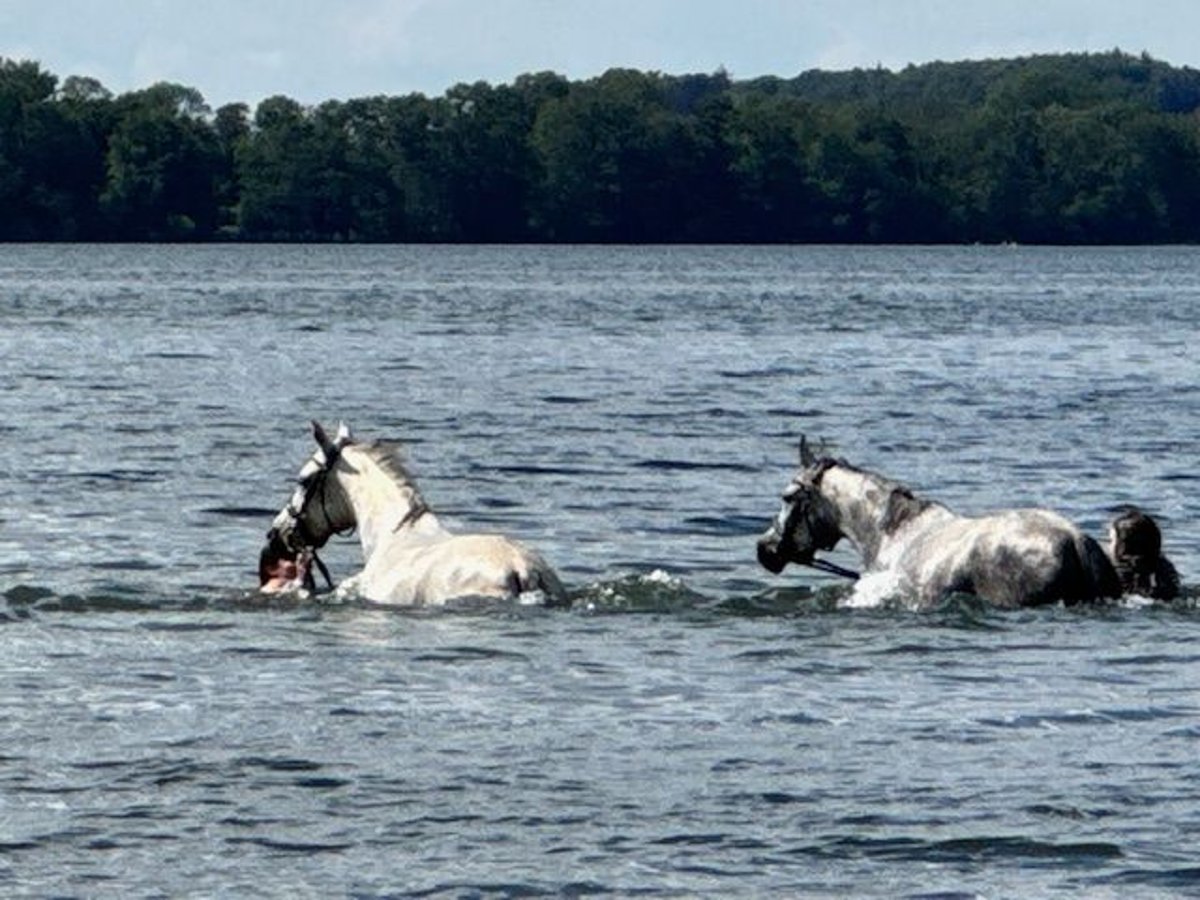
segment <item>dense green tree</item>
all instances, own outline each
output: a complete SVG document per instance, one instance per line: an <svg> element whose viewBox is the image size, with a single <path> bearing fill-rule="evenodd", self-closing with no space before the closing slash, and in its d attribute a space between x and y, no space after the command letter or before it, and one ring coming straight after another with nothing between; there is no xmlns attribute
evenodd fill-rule
<svg viewBox="0 0 1200 900"><path fill-rule="evenodd" d="M336 233L336 216L330 208L332 188L345 176L338 168L345 165L334 147L327 146L335 135L330 120L337 115L336 104L322 114L322 135L312 114L291 98L277 96L262 100L255 111L252 133L238 145L237 162L240 187L239 225L242 236L258 240L325 240L346 235Z"/></svg>
<svg viewBox="0 0 1200 900"><path fill-rule="evenodd" d="M193 89L162 82L142 91L126 95L118 101L115 125L109 139L107 158L107 183L99 202L114 237L137 240L173 240L209 238L214 234L218 220L217 180L220 153L215 134L205 120L208 110L201 95Z"/></svg>
<svg viewBox="0 0 1200 900"><path fill-rule="evenodd" d="M48 136L54 125L41 119L40 108L53 95L58 80L34 62L0 59L0 212L0 236L9 241L36 238L36 222L39 217L38 188L35 167L41 149L36 138Z"/></svg>
<svg viewBox="0 0 1200 900"><path fill-rule="evenodd" d="M689 219L696 208L696 190L712 196L712 177L725 178L725 172L713 172L710 158L718 131L679 108L682 101L669 78L627 70L612 70L597 79L574 85L567 94L544 105L533 127L533 142L543 174L537 197L535 221L549 238L576 241L669 241L689 238Z"/></svg>
<svg viewBox="0 0 1200 900"><path fill-rule="evenodd" d="M737 105L727 121L724 138L730 154L729 171L737 190L737 202L734 211L739 239L751 241L801 241L825 236L830 214L813 169L820 131L819 117L811 105L794 97L764 93L746 96Z"/></svg>
<svg viewBox="0 0 1200 900"><path fill-rule="evenodd" d="M676 76L619 69L576 83L550 72L524 75L508 85L459 84L440 96L367 97L307 107L283 96L210 110L197 90L168 83L117 96L86 75L59 79L33 62L0 59L0 240L58 240L635 241L924 241L1123 242L1200 241L1200 72L1116 52L909 66L898 73L878 68L733 82L725 72Z"/></svg>

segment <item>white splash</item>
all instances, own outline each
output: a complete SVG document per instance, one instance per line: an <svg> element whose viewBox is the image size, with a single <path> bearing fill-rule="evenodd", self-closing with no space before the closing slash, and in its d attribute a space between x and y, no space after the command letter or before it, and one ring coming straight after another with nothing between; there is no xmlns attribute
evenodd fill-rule
<svg viewBox="0 0 1200 900"><path fill-rule="evenodd" d="M882 570L864 573L855 583L853 590L839 603L846 608L877 608L901 595L903 586L901 576L894 570Z"/></svg>

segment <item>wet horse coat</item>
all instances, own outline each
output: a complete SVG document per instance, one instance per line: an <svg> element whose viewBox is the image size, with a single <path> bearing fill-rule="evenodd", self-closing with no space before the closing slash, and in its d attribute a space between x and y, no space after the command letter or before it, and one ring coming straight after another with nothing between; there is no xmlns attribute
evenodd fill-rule
<svg viewBox="0 0 1200 900"><path fill-rule="evenodd" d="M538 599L549 604L565 603L565 592L555 572L540 555L506 536L494 534L455 534L446 529L426 503L400 460L396 446L383 443L362 444L354 441L344 425L332 442L317 423L313 423L318 449L301 470L298 485L288 505L277 515L267 539L297 550L306 547L321 548L331 535L357 527L364 557L363 571L339 584L338 594L359 596L377 603L404 605L440 605L457 598L470 597Z"/></svg>
<svg viewBox="0 0 1200 900"><path fill-rule="evenodd" d="M978 517L960 516L938 503L920 499L902 485L839 460L813 457L805 442L801 444L802 468L785 491L781 511L757 544L760 564L777 573L788 563L812 564L818 550L830 550L844 537L860 552L866 574L887 573L894 576L900 596L920 606L930 606L951 592L974 594L999 607L1031 606L1055 602L1078 603L1121 595L1121 585L1101 546L1060 515L1043 509L1015 509Z"/></svg>

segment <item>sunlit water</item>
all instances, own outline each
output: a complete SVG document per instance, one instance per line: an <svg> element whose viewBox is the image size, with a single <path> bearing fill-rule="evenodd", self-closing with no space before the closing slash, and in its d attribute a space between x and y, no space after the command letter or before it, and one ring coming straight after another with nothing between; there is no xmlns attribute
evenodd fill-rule
<svg viewBox="0 0 1200 900"><path fill-rule="evenodd" d="M0 247L0 479L0 635L0 893L11 896L1011 896L1160 897L1200 891L1200 643L1197 638L1200 254L1192 249ZM1157 515L1189 591L1182 603L1000 614L961 599L931 613L845 607L845 588L801 570L773 578L755 565L754 542L792 471L801 432L966 513L1003 505L1051 505L1099 536L1114 507L1135 502ZM258 543L310 447L310 418L346 419L361 436L401 438L429 502L453 526L504 530L539 548L557 567L577 598L572 611L517 609L416 613L288 599L263 604L251 591ZM324 555L336 575L352 573L358 548L344 541Z"/></svg>

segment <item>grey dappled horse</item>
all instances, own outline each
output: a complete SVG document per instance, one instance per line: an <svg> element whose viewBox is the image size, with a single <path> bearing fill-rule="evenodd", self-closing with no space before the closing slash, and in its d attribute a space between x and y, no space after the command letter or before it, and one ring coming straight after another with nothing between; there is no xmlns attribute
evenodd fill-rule
<svg viewBox="0 0 1200 900"><path fill-rule="evenodd" d="M783 493L782 509L758 542L758 559L765 568L777 574L790 562L811 565L819 550L830 550L844 537L860 552L865 574L888 573L895 581L894 591L904 600L926 608L952 592L973 594L996 606L1010 608L1060 602L1071 604L1118 597L1122 592L1115 570L1100 545L1063 517L1044 509L1013 509L977 517L959 516L940 504L918 498L901 484L838 459L815 456L801 439L801 469Z"/></svg>
<svg viewBox="0 0 1200 900"><path fill-rule="evenodd" d="M380 604L439 605L458 598L474 597L534 600L550 604L565 603L566 594L555 572L537 553L504 536L491 534L453 534L445 528L423 499L392 443L357 443L343 423L332 441L318 423L312 422L317 449L301 469L293 497L275 518L268 536L268 546L284 546L293 554L322 547L332 535L357 527L364 557L364 569L338 586L338 594L357 596Z"/></svg>

